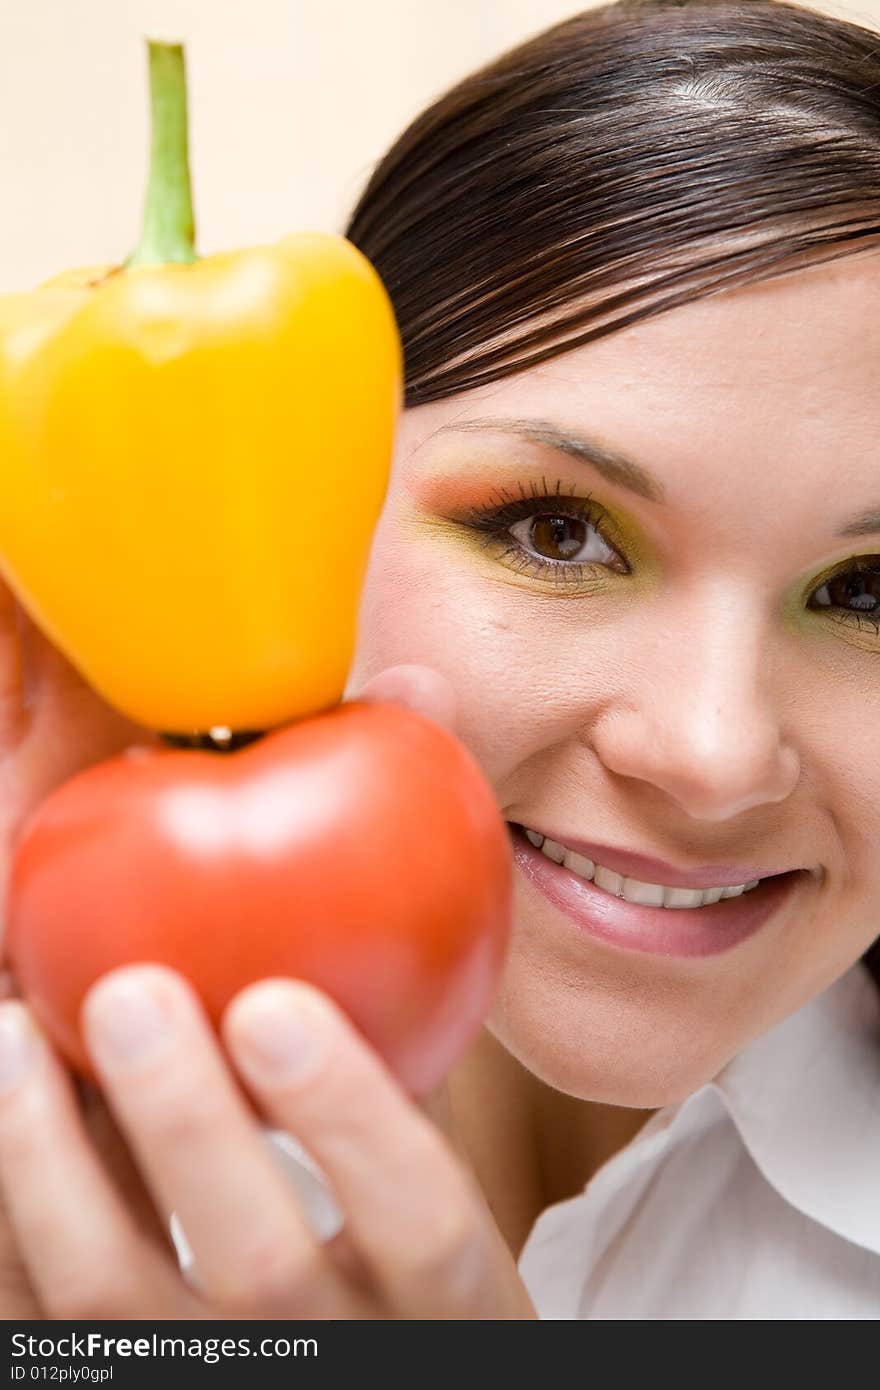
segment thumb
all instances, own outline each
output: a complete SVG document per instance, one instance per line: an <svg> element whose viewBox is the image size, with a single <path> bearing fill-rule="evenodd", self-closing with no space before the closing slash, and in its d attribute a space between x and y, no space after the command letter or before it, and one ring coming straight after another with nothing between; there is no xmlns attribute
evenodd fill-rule
<svg viewBox="0 0 880 1390"><path fill-rule="evenodd" d="M352 692L345 697L362 701L390 702L409 708L449 730L454 732L457 709L457 697L449 680L439 672L430 667L416 664L403 664L387 668L370 679L360 691Z"/></svg>

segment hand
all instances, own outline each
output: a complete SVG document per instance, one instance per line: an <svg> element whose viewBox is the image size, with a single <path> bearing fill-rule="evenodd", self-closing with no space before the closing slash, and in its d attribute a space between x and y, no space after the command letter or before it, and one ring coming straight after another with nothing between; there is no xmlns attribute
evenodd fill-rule
<svg viewBox="0 0 880 1390"><path fill-rule="evenodd" d="M156 735L136 726L105 704L26 615L0 578L0 899L5 893L14 835L25 816L56 786L81 769L136 743L156 742Z"/></svg>
<svg viewBox="0 0 880 1390"><path fill-rule="evenodd" d="M20 608L6 583L0 578L0 902L5 896L14 836L25 817L50 790L78 770L133 743L153 741L154 736L134 726L102 702ZM28 1318L41 1315L0 1202L0 1316ZM0 998L16 993L14 983L3 969L0 949ZM109 1134L112 1128L106 1115L93 1106L94 1121Z"/></svg>
<svg viewBox="0 0 880 1390"><path fill-rule="evenodd" d="M96 1093L87 1093L84 1112L68 1075L20 1003L0 1004L0 1043L19 1039L29 1065L17 1079L5 1070L5 1093L0 1099L0 1182L10 1223L0 1242L28 1279L29 1307L20 1288L0 1302L6 1317L90 1318L97 1317L431 1317L532 1318L535 1312L478 1188L439 1131L406 1096L331 1002L306 986L285 982L255 985L232 1002L223 1031L232 1070L218 1047L191 990L178 976L158 967L139 967L109 976L92 991L86 1013L94 1058L114 1120ZM291 1186L266 1149L253 1107L275 1126L295 1133L325 1169L346 1215L346 1229L327 1247L317 1244L297 1206ZM143 1060L114 1061L101 1041L101 1016L113 986L145 985L166 1025L165 1046ZM297 1082L269 1073L249 1042L257 1015L273 1002L291 1022L299 1005L318 1045L311 1068ZM446 724L453 723L454 699L447 682L424 667L396 667L378 676L353 697L399 700ZM169 1212L176 1209L195 1255L202 1291L194 1292L180 1276L167 1233Z"/></svg>
<svg viewBox="0 0 880 1390"><path fill-rule="evenodd" d="M176 1210L195 1257L199 1292L187 1286L170 1251L140 1227L98 1158L77 1108L69 1079L19 1002L0 1004L0 1063L6 1088L0 1100L0 1178L15 1236L45 1318L86 1320L104 1318L529 1318L535 1312L477 1187L435 1125L406 1097L375 1055L326 996L297 981L264 981L238 994L223 1019L224 1056L189 985L165 967L146 965L117 970L92 988L83 1010L87 1039L104 1092L163 1222ZM323 1247L313 1236L284 1174L266 1148L254 1109L272 1125L296 1135L324 1170L346 1218L344 1236Z"/></svg>

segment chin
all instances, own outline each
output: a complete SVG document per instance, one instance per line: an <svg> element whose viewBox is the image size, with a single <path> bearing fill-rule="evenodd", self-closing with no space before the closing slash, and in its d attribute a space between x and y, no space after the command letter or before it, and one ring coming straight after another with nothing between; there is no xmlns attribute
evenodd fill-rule
<svg viewBox="0 0 880 1390"><path fill-rule="evenodd" d="M679 1102L710 1081L737 1050L737 1040L726 1037L727 1029L718 1030L718 1015L683 1006L676 991L617 990L537 977L511 963L502 982L488 1024L491 1034L519 1063L548 1087L581 1100L622 1107L656 1109Z"/></svg>

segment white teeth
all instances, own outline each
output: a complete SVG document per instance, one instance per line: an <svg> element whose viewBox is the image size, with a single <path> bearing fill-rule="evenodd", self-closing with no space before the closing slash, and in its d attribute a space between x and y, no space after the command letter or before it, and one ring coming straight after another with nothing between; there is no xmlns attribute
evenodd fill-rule
<svg viewBox="0 0 880 1390"><path fill-rule="evenodd" d="M624 890L622 895L630 902L639 905L658 907L663 906L664 898L664 890L662 886L646 883L627 877L624 881Z"/></svg>
<svg viewBox="0 0 880 1390"><path fill-rule="evenodd" d="M594 882L599 888L637 905L678 909L692 909L737 896L758 886L760 879L729 887L714 887L701 890L673 887L648 883L623 876L530 829L525 829L525 833L531 843L555 863L563 866L585 880Z"/></svg>
<svg viewBox="0 0 880 1390"><path fill-rule="evenodd" d="M565 867L582 877L588 879L593 879L595 868L593 861L569 849L565 854L564 863Z"/></svg>
<svg viewBox="0 0 880 1390"><path fill-rule="evenodd" d="M702 891L697 889L678 888L665 887L664 892L664 898L663 903L664 907L673 909L698 907L702 905Z"/></svg>
<svg viewBox="0 0 880 1390"><path fill-rule="evenodd" d="M594 881L597 886L617 896L621 896L624 881L621 875L600 865L596 865L594 873Z"/></svg>
<svg viewBox="0 0 880 1390"><path fill-rule="evenodd" d="M542 848L542 852L548 857L558 864L561 864L565 856L566 850L562 845L548 838L545 837Z"/></svg>

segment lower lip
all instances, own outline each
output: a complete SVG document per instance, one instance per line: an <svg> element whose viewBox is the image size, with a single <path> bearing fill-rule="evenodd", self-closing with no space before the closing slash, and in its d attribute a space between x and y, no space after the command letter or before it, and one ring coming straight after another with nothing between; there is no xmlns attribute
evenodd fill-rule
<svg viewBox="0 0 880 1390"><path fill-rule="evenodd" d="M702 957L724 953L756 933L792 895L799 872L769 877L747 893L696 909L652 908L629 903L558 865L532 845L520 828L511 826L514 859L522 871L544 896L589 935L622 948L671 957Z"/></svg>

